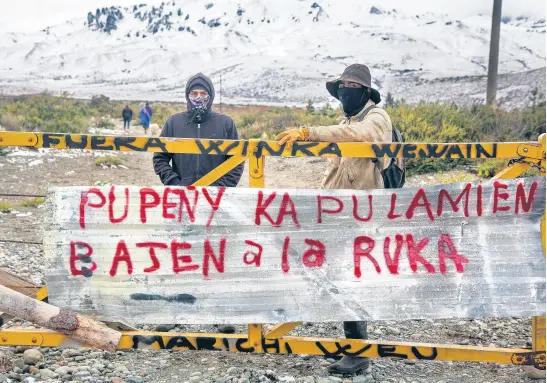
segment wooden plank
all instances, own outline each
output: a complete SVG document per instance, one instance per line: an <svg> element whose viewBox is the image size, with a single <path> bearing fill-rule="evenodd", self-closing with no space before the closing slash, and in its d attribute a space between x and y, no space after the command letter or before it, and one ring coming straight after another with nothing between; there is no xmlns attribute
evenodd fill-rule
<svg viewBox="0 0 547 383"><path fill-rule="evenodd" d="M2 285L18 292L26 296L37 298L37 293L43 288L25 279L19 277L13 274L5 268L0 268L0 285Z"/></svg>
<svg viewBox="0 0 547 383"><path fill-rule="evenodd" d="M46 278L51 302L102 320L150 323L274 323L295 321L388 320L461 317L545 315L545 260L541 246L540 224L545 202L545 177L516 180L436 186L423 189L352 191L348 190L275 190L255 189L106 187L100 188L54 188L47 200L48 215L45 234Z"/></svg>
<svg viewBox="0 0 547 383"><path fill-rule="evenodd" d="M532 145L537 143L521 143L517 142L501 143L405 143L398 144L388 143L367 143L363 142L347 143L336 143L297 141L290 148L286 145L281 146L275 141L258 141L254 147L258 150L252 154L257 158L264 156L299 156L344 157L357 157L372 158L379 157L420 158L519 158L518 149L521 144L527 144ZM247 157L251 156L249 141L240 140L181 139L175 138L112 136L53 133L0 132L0 146L14 146L55 149L101 150L114 151L153 152L223 155L238 155Z"/></svg>

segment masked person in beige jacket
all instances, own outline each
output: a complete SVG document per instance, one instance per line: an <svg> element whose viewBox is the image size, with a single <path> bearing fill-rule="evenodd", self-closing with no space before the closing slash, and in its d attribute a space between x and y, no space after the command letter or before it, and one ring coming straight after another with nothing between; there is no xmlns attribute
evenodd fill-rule
<svg viewBox="0 0 547 383"><path fill-rule="evenodd" d="M286 130L276 137L280 144L286 144L290 146L297 140L303 140L321 142L379 142L388 143L392 142L392 125L389 115L382 109L374 106L381 101L379 92L372 88L370 70L366 65L354 64L345 69L341 77L335 80L327 82L326 87L330 94L341 102L345 117L340 125L322 126ZM329 189L360 189L358 190L385 188L380 170L388 164L383 158L376 164L369 158L344 158L329 158L329 163L322 184L322 188ZM370 364L368 358L362 358L346 355L339 361L330 366L328 371L342 373L354 373L360 370L367 370ZM351 339L367 339L367 323L363 321L344 322L345 337Z"/></svg>

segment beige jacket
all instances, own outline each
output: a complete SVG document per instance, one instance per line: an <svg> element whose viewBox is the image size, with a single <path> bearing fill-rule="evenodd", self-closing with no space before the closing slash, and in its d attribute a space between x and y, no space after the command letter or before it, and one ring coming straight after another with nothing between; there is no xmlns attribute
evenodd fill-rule
<svg viewBox="0 0 547 383"><path fill-rule="evenodd" d="M372 108L363 120L359 122L362 112L358 115L342 121L340 125L309 127L309 141L330 142L375 142L392 143L392 124L389 116L382 108ZM368 158L357 158L344 157L340 158L329 158L328 166L324 176L321 188L328 189L372 189L384 187L383 180L377 166ZM363 111L375 104L369 100ZM386 165L387 161L380 160L380 164Z"/></svg>

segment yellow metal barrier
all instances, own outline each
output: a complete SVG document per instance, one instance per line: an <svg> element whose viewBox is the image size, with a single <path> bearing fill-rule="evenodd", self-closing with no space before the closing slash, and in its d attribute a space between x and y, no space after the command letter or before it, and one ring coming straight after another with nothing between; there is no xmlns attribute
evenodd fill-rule
<svg viewBox="0 0 547 383"><path fill-rule="evenodd" d="M296 142L291 149L280 146L277 142L254 140L246 141L179 139L148 137L98 136L71 134L26 133L0 132L0 146L11 146L56 149L106 150L144 152L158 152L229 155L233 157L194 184L204 186L215 181L239 164L248 159L250 187L264 187L265 156L298 156L353 157L447 158L476 159L499 158L510 159L508 167L493 178L500 179L514 178L533 168L545 175L546 135L542 135L537 142L491 143L407 143L401 144ZM298 326L298 322L278 324L265 333L263 324L249 324L248 334L235 334L124 332L118 349L142 348L184 350L212 350L254 353L305 354L335 357L350 355L362 357L487 362L534 366L545 371L546 329L545 316L532 318L532 349L496 348L486 347L345 339L337 339L285 336ZM72 340L62 334L47 331L15 330L0 330L0 345L13 345L55 347L74 344ZM46 299L47 293L44 286L36 295L37 299ZM545 219L541 231L545 239Z"/></svg>

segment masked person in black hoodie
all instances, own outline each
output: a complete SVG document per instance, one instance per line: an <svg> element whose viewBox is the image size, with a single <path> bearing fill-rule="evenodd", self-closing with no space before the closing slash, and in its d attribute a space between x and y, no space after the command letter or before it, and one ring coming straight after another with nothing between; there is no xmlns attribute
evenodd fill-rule
<svg viewBox="0 0 547 383"><path fill-rule="evenodd" d="M186 86L187 111L171 115L167 120L161 132L159 137L193 138L238 140L238 134L234 121L229 116L211 111L215 93L213 85L210 79L202 73L198 73L190 78ZM170 185L187 186L191 185L230 158L232 156L222 155L183 154L173 153L155 153L153 157L153 164L155 172L160 178L164 185ZM241 177L243 170L243 164L240 164L210 186L217 186L236 187Z"/></svg>
<svg viewBox="0 0 547 383"><path fill-rule="evenodd" d="M198 73L190 78L186 86L187 112L172 114L167 120L161 132L160 137L192 138L215 139L219 140L224 139L235 140L239 139L237 130L234 121L229 116L211 111L215 93L212 81L202 73ZM154 169L164 185L181 186L189 186L231 157L232 156L219 155L183 154L173 153L154 153L153 162ZM241 177L243 170L243 164L240 164L210 186L236 187ZM236 329L231 325L218 325L219 331L223 333L233 333ZM157 331L167 331L175 325L161 325L157 327Z"/></svg>

